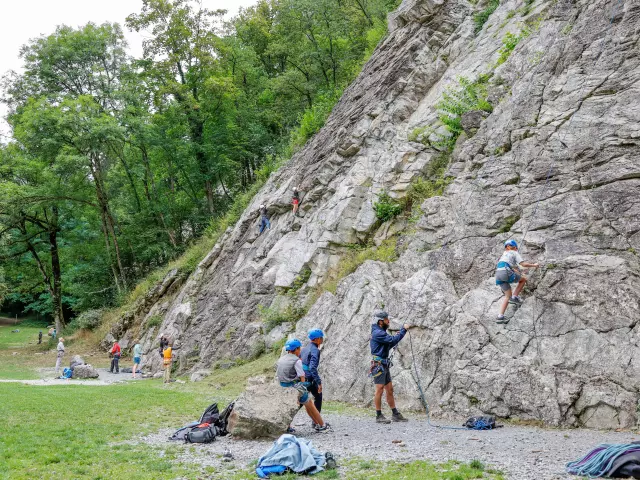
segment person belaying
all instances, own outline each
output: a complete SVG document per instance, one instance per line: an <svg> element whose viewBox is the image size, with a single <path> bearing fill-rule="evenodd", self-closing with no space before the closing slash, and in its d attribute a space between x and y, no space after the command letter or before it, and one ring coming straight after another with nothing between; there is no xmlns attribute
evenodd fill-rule
<svg viewBox="0 0 640 480"><path fill-rule="evenodd" d="M261 217L259 230L259 234L262 234L265 229L266 228L270 229L270 222L267 215L267 209L265 205L261 204L259 208L259 212Z"/></svg>
<svg viewBox="0 0 640 480"><path fill-rule="evenodd" d="M167 344L163 351L163 369L164 367L163 383L171 383L171 374L173 354L173 350L170 343Z"/></svg>
<svg viewBox="0 0 640 480"><path fill-rule="evenodd" d="M314 398L314 404L319 413L322 409L322 382L318 370L320 359L320 347L324 341L324 332L319 329L314 329L308 332L308 337L310 341L302 350L300 358L307 378L310 383L308 389Z"/></svg>
<svg viewBox="0 0 640 480"><path fill-rule="evenodd" d="M507 308L509 303L519 306L523 303L519 296L527 280L522 273L520 267L531 268L538 268L540 264L536 263L525 262L518 251L518 246L516 241L512 239L505 242L505 250L499 260L495 274L496 284L500 287L504 294L504 298L500 307L500 311L497 317L497 323L504 323L505 318L504 314ZM517 283L516 288L512 295L511 283Z"/></svg>
<svg viewBox="0 0 640 480"><path fill-rule="evenodd" d="M110 373L119 374L119 360L121 356L121 348L117 340L115 340L109 353L111 357Z"/></svg>
<svg viewBox="0 0 640 480"><path fill-rule="evenodd" d="M325 431L329 428L328 424L324 422L321 415L310 398L307 387L308 383L301 359L300 359L302 343L297 339L291 339L285 343L285 350L287 353L280 358L276 365L278 381L282 387L289 388L295 388L298 392L298 400L300 405L305 407L307 413L311 418L315 425L315 430L319 432Z"/></svg>
<svg viewBox="0 0 640 480"><path fill-rule="evenodd" d="M398 344L404 337L410 327L409 323L404 325L396 335L392 336L387 333L390 323L387 312L382 311L374 314L374 322L371 327L371 335L370 346L372 357L370 374L373 378L375 386L374 401L376 412L376 422L386 424L393 422L404 422L408 421L396 408L390 371L391 363L389 358L390 350ZM390 420L385 417L382 412L382 396L384 390L387 402L392 411L392 419Z"/></svg>
<svg viewBox="0 0 640 480"><path fill-rule="evenodd" d="M294 187L293 191L292 202L293 209L292 209L294 217L295 216L297 216L297 212L299 207L300 202L299 189L298 187Z"/></svg>

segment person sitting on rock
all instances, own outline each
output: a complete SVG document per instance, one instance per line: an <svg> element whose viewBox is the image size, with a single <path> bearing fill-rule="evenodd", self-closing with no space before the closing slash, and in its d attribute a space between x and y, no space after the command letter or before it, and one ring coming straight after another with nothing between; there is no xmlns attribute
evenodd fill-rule
<svg viewBox="0 0 640 480"><path fill-rule="evenodd" d="M302 344L299 340L293 339L286 342L285 347L286 354L279 359L276 366L277 370L277 377L282 387L288 388L293 387L298 391L299 404L304 407L314 423L316 431L325 431L330 427L324 421L309 396L305 374L300 357Z"/></svg>
<svg viewBox="0 0 640 480"><path fill-rule="evenodd" d="M404 324L399 333L394 336L389 335L387 332L390 323L387 312L382 311L375 314L374 318L374 322L371 327L371 334L370 347L372 356L371 367L369 375L373 377L375 386L374 401L376 412L376 423L388 424L392 421L383 416L381 407L383 390L386 394L386 400L389 406L392 410L392 420L395 422L404 422L408 421L396 408L390 371L391 363L389 359L390 350L394 347L402 340L411 325Z"/></svg>
<svg viewBox="0 0 640 480"><path fill-rule="evenodd" d="M519 307L523 302L519 296L527 280L522 274L520 267L538 268L539 264L535 263L525 262L518 251L518 246L516 241L512 239L504 243L505 250L499 260L495 274L496 284L502 289L504 296L497 319L497 323L504 323L505 318L504 314L510 302ZM512 296L511 283L517 283L517 286Z"/></svg>
<svg viewBox="0 0 640 480"><path fill-rule="evenodd" d="M320 359L320 351L319 347L323 344L324 338L324 334L322 330L318 329L314 329L308 332L309 343L302 349L301 356L302 365L306 376L310 382L308 390L314 397L314 404L319 413L322 407L322 382L318 370Z"/></svg>
<svg viewBox="0 0 640 480"><path fill-rule="evenodd" d="M259 235L262 234L265 229L266 228L270 229L270 222L267 215L267 209L265 205L261 204L259 208L259 212L261 216L261 218L259 230Z"/></svg>
<svg viewBox="0 0 640 480"><path fill-rule="evenodd" d="M297 217L297 213L299 206L300 200L299 191L298 187L294 187L293 192L292 200L293 210L293 215Z"/></svg>
<svg viewBox="0 0 640 480"><path fill-rule="evenodd" d="M110 373L119 374L119 360L121 356L121 348L117 340L113 344L112 348L109 353L111 357Z"/></svg>

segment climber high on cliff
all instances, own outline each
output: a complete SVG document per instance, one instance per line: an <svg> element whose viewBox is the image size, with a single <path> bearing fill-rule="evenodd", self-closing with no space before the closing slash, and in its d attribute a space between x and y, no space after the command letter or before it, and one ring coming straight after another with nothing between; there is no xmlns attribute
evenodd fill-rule
<svg viewBox="0 0 640 480"><path fill-rule="evenodd" d="M394 336L389 335L386 331L389 327L390 323L387 312L382 311L374 314L374 322L371 328L371 336L370 345L372 357L370 375L374 381L375 387L374 402L376 410L376 422L385 424L392 423L382 413L381 405L382 401L382 393L386 391L386 399L389 406L392 410L392 420L396 422L405 422L408 420L396 409L390 372L391 362L389 358L390 350L400 342L407 332L410 326L405 323L399 333Z"/></svg>
<svg viewBox="0 0 640 480"><path fill-rule="evenodd" d="M518 295L522 290L527 280L522 274L520 267L538 268L539 264L535 263L525 262L518 251L518 246L515 240L508 240L505 244L505 250L498 262L495 277L497 286L498 284L504 293L504 298L500 308L500 312L497 317L497 323L505 323L505 318L504 314L509 303L515 304L517 306L521 305L522 301ZM512 296L511 283L517 282L517 286Z"/></svg>
<svg viewBox="0 0 640 480"><path fill-rule="evenodd" d="M294 216L297 216L297 212L299 207L300 199L299 193L299 189L298 187L294 187L293 191L292 202L293 207L292 211Z"/></svg>
<svg viewBox="0 0 640 480"><path fill-rule="evenodd" d="M259 211L261 218L259 230L259 234L262 234L265 229L266 228L270 229L270 222L267 215L267 209L265 205L261 204L259 208Z"/></svg>

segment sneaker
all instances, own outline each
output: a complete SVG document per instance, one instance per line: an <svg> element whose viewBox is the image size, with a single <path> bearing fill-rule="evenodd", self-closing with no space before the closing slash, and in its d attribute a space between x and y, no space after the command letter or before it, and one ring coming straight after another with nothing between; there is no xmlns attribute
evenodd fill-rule
<svg viewBox="0 0 640 480"><path fill-rule="evenodd" d="M509 299L509 303L520 306L523 303L521 298L518 296L512 296L510 300Z"/></svg>
<svg viewBox="0 0 640 480"><path fill-rule="evenodd" d="M393 413L392 416L392 421L395 422L408 422L408 418L407 420L399 411L397 414Z"/></svg>
<svg viewBox="0 0 640 480"><path fill-rule="evenodd" d="M376 416L376 423L386 424L390 424L391 422L392 421L388 419L382 414Z"/></svg>
<svg viewBox="0 0 640 480"><path fill-rule="evenodd" d="M497 314L496 321L499 323L505 319L505 316L503 314L499 314L498 316Z"/></svg>
<svg viewBox="0 0 640 480"><path fill-rule="evenodd" d="M286 433L291 434L295 433L296 429L290 426L289 426L286 431Z"/></svg>
<svg viewBox="0 0 640 480"><path fill-rule="evenodd" d="M319 425L317 424L316 423L312 421L311 423L311 427L314 429Z"/></svg>
<svg viewBox="0 0 640 480"><path fill-rule="evenodd" d="M323 432L328 430L329 428L330 430L330 426L329 424L325 422L325 424L321 426L319 425L317 425L314 427L316 432Z"/></svg>

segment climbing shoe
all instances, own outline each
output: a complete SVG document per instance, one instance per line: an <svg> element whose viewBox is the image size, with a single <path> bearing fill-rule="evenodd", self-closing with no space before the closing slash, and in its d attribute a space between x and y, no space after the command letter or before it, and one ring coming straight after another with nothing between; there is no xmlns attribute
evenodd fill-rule
<svg viewBox="0 0 640 480"><path fill-rule="evenodd" d="M498 316L497 314L496 321L498 323L500 323L505 320L505 316L501 314L499 314Z"/></svg>
<svg viewBox="0 0 640 480"><path fill-rule="evenodd" d="M391 423L391 420L387 419L384 415L381 414L376 416L376 423L389 424Z"/></svg>
<svg viewBox="0 0 640 480"><path fill-rule="evenodd" d="M314 427L316 432L323 432L328 430L329 428L330 430L330 425L327 423L326 422L323 426L317 425Z"/></svg>
<svg viewBox="0 0 640 480"><path fill-rule="evenodd" d="M398 414L393 413L392 416L392 421L395 422L405 422L409 421L400 413L396 413Z"/></svg>
<svg viewBox="0 0 640 480"><path fill-rule="evenodd" d="M523 303L520 297L518 296L512 296L509 301L509 303L519 306Z"/></svg>

